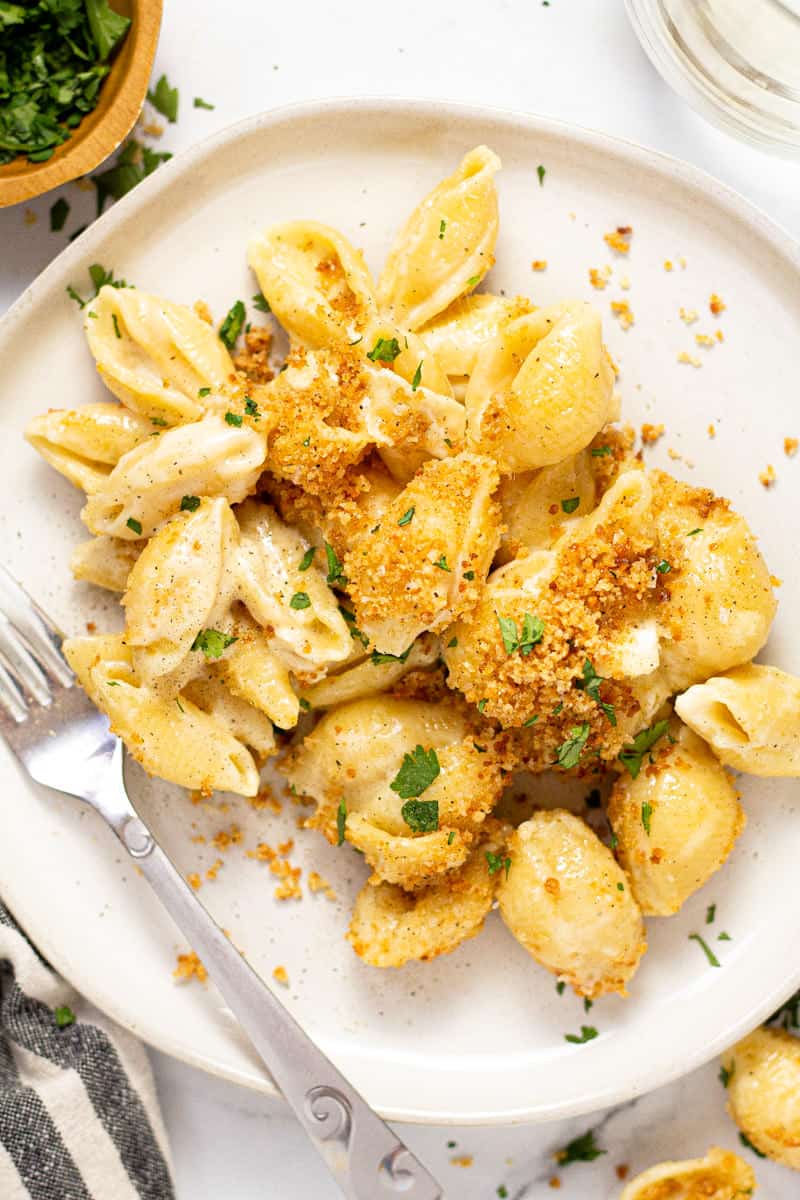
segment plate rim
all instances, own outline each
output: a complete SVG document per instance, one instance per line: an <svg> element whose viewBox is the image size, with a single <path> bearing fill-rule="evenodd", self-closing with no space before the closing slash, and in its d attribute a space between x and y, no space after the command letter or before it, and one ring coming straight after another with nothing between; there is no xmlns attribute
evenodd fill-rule
<svg viewBox="0 0 800 1200"><path fill-rule="evenodd" d="M130 214L169 188L196 165L211 158L217 150L251 134L284 125L355 112L408 117L410 121L450 119L493 122L530 135L560 136L574 145L583 145L656 174L701 195L768 242L777 255L800 273L800 242L757 205L695 164L621 137L570 122L509 108L421 98L366 95L333 97L282 105L232 123L174 156L88 227L83 234L59 253L23 292L0 319L0 347L16 336L18 326L57 274L84 260L91 247L128 220ZM754 1028L800 986L800 960L785 985L770 993L723 1033L650 1078L646 1070L619 1087L613 1081L592 1091L591 1099L577 1095L544 1109L531 1102L523 1109L474 1113L421 1111L383 1105L379 1111L386 1119L410 1124L484 1127L547 1122L595 1112L617 1105L676 1080L703 1065ZM263 1094L279 1095L266 1073L250 1073L186 1045L147 1021L132 1023L98 982L84 980L79 967L66 959L44 929L30 936L53 967L97 1008L152 1047L202 1071ZM23 899L4 883L4 899L21 925L29 931L30 915Z"/></svg>

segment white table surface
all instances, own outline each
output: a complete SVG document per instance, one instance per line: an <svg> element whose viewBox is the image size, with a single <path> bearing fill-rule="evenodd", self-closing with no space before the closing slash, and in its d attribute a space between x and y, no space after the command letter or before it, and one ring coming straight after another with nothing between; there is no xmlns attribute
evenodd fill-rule
<svg viewBox="0 0 800 1200"><path fill-rule="evenodd" d="M316 0L276 6L257 0L222 6L217 0L168 0L156 68L181 89L180 119L167 128L159 148L177 151L233 121L271 107L312 98L358 94L440 98L533 111L604 130L694 162L745 194L795 235L800 237L800 166L736 143L698 117L660 81L637 44L619 0L406 0L398 8L359 0L340 6ZM556 1173L552 1151L592 1125L607 1153L591 1165L574 1164L560 1174L563 1200L613 1200L621 1188L614 1168L627 1163L634 1172L656 1161L702 1153L711 1143L737 1148L736 1131L724 1113L724 1095L715 1064L616 1111L555 1125L488 1130L405 1127L403 1134L441 1180L449 1200L491 1200L503 1184L512 1200L537 1200L553 1194L549 1182ZM283 1106L212 1079L154 1052L152 1057L171 1141L179 1200L335 1200L338 1193ZM94 197L71 185L62 190L73 207L64 235L51 234L47 215L53 196L0 212L0 313L66 243L66 234L92 216ZM789 1200L800 1192L797 1175L751 1157L764 1195L773 1200ZM192 108L190 99L198 94L217 106L212 112ZM472 1155L471 1167L452 1165L451 1158Z"/></svg>

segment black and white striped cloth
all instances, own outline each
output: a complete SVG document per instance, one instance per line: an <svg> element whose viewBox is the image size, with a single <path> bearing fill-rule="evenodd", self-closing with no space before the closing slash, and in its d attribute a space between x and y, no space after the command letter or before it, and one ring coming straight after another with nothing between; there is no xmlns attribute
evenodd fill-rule
<svg viewBox="0 0 800 1200"><path fill-rule="evenodd" d="M148 1060L141 1044L97 1011L49 968L0 902L0 1200L174 1200L167 1143ZM58 1026L55 1010L62 1008L61 1021L75 1015L74 1023Z"/></svg>

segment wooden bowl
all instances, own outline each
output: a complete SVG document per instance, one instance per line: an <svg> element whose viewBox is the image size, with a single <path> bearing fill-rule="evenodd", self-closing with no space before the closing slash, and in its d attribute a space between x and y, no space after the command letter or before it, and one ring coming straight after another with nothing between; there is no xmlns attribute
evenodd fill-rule
<svg viewBox="0 0 800 1200"><path fill-rule="evenodd" d="M34 197L93 170L117 148L135 124L145 99L158 40L162 14L162 0L111 0L111 7L121 14L132 18L132 23L99 93L99 100L94 110L87 114L65 142L57 148L51 158L42 163L30 163L24 155L0 167L0 207L5 207Z"/></svg>

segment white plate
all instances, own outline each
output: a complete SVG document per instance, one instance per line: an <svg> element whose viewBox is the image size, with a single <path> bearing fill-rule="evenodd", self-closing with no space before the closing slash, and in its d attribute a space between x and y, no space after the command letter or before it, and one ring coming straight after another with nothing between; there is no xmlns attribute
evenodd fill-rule
<svg viewBox="0 0 800 1200"><path fill-rule="evenodd" d="M219 315L257 289L244 264L249 235L273 221L306 216L341 227L378 267L394 230L417 200L475 144L487 141L501 156L501 232L492 288L529 292L542 303L577 294L594 300L604 313L608 343L622 365L620 385L628 418L664 422L668 432L650 459L727 494L752 522L773 571L783 578L780 612L764 658L800 673L800 558L794 545L800 490L800 461L783 457L783 436L799 434L797 349L800 326L800 255L790 239L741 199L692 168L608 137L534 118L423 103L339 101L272 113L236 126L159 170L63 253L30 288L1 325L0 370L3 392L2 557L68 631L109 624L117 602L70 580L69 550L82 537L79 496L20 441L27 419L48 406L69 407L103 397L66 284L85 285L87 265L98 261L140 286L188 303L202 296ZM137 786L134 794L182 871L202 870L217 854L190 839L239 822L246 836L199 895L267 980L278 963L287 967L292 987L279 991L299 1020L382 1113L401 1120L492 1123L564 1117L623 1100L691 1069L745 1033L800 983L800 907L795 901L800 842L800 799L796 781L741 780L749 826L731 861L676 918L649 921L650 949L626 999L602 999L587 1018L578 998L556 995L553 978L533 963L492 914L483 933L447 958L386 973L363 966L343 940L348 908L365 871L356 855L295 828L298 810L289 804L279 818L234 799L228 812L206 812L164 785ZM155 1046L257 1090L270 1084L213 988L174 985L171 974L182 940L99 820L72 801L30 786L4 752L0 761L0 891L46 956L93 1001ZM259 840L276 841L296 836L295 860L331 879L341 903L308 896L300 903L273 900L274 876L243 853ZM603 293L590 289L586 269L611 261L601 235L619 224L634 226L633 248ZM637 322L626 334L609 318L609 299L628 298ZM694 332L724 328L725 343L708 352L694 346ZM712 970L689 932L706 934L724 965ZM598 1039L576 1047L563 1039L586 1021L599 1029ZM778 471L778 486L766 493L756 476L771 461ZM707 313L710 292L722 294L728 309L717 323ZM684 348L703 358L699 371L675 361ZM678 317L681 304L702 314L690 329ZM696 468L666 458L669 445L694 460ZM716 902L716 924L704 926L706 906ZM547 272L531 274L532 259L547 259Z"/></svg>

